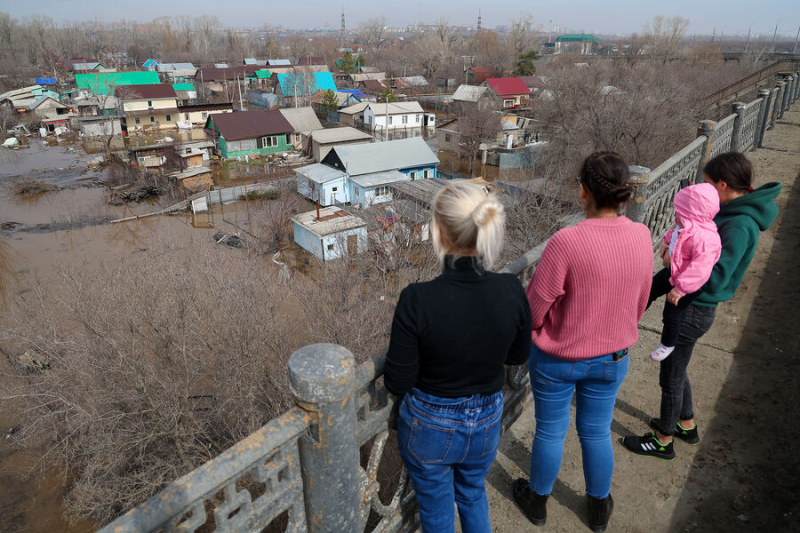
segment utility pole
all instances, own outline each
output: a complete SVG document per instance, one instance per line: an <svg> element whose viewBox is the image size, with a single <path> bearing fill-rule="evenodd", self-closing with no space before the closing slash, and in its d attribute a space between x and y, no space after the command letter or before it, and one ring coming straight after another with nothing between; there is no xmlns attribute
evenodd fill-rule
<svg viewBox="0 0 800 533"><path fill-rule="evenodd" d="M744 54L746 54L748 49L750 37L751 35L751 26L748 30L748 33L746 43L744 49Z"/></svg>
<svg viewBox="0 0 800 533"><path fill-rule="evenodd" d="M711 42L713 43L715 42L715 38L716 30L714 27L712 34Z"/></svg>
<svg viewBox="0 0 800 533"><path fill-rule="evenodd" d="M481 9L479 7L479 10L477 22L477 29L478 33L481 29L482 25Z"/></svg>
<svg viewBox="0 0 800 533"><path fill-rule="evenodd" d="M796 37L793 48L793 50L792 54L796 54L797 50L798 41L798 37L800 37L800 25L798 28L798 33L797 31Z"/></svg>
<svg viewBox="0 0 800 533"><path fill-rule="evenodd" d="M345 44L345 36L346 32L345 19L344 5L342 4L341 20L340 41L340 47L344 48Z"/></svg>
<svg viewBox="0 0 800 533"><path fill-rule="evenodd" d="M774 52L774 45L777 33L778 25L778 23L776 23L776 24L772 40L770 48L770 54L773 54Z"/></svg>

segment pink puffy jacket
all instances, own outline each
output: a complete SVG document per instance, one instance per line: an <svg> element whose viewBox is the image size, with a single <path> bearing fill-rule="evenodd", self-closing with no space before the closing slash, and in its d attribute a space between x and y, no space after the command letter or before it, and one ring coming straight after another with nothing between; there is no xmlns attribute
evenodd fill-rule
<svg viewBox="0 0 800 533"><path fill-rule="evenodd" d="M720 208L718 193L711 184L701 183L681 189L674 198L674 208L680 219L680 229L671 256L671 274L670 283L682 296L699 290L708 280L714 266L719 259L721 252L721 240L713 220ZM670 243L674 229L665 236L665 243Z"/></svg>

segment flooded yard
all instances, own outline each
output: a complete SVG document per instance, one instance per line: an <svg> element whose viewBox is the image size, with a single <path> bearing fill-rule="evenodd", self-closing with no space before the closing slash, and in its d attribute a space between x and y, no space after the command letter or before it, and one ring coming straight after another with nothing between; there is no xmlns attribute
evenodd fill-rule
<svg viewBox="0 0 800 533"><path fill-rule="evenodd" d="M163 252L164 243L176 243L190 253L192 243L211 242L216 232L233 233L247 231L251 223L249 206L245 203L213 206L209 213L196 215L157 216L111 225L112 220L155 212L172 202L167 199L151 198L149 202L111 205L108 200L108 190L97 184L106 177L108 170L92 170L87 167L91 156L82 151L79 145L49 145L37 139L33 139L19 150L0 149L0 306L5 307L13 297L29 293L29 285L34 277L46 285L58 283L57 269L75 267L77 272L85 271L86 266L111 265ZM0 412L0 531L79 533L96 529L96 525L86 521L68 522L61 499L70 480L65 472L49 470L42 474L34 470L45 449L19 449L12 446L15 429L19 423L14 405L6 402ZM232 182L245 183L257 176L264 180L263 166L217 165L215 179L221 186ZM15 195L15 185L26 178L54 186L52 191L26 196ZM8 380L13 372L6 358L6 348L0 338L0 380ZM289 245L283 259L298 262L302 256ZM233 253L227 246L219 246L220 253ZM265 258L264 263L269 269L270 259ZM300 209L311 209L305 203ZM4 325L0 316L0 331Z"/></svg>

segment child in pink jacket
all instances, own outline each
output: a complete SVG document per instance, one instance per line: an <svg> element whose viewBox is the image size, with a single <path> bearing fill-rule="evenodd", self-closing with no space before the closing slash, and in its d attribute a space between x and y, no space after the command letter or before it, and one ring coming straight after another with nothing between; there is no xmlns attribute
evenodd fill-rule
<svg viewBox="0 0 800 533"><path fill-rule="evenodd" d="M670 267L663 269L654 276L648 305L666 293L667 299L663 314L663 327L660 346L649 355L653 361L662 361L673 351L679 337L681 318L684 310L690 305L709 278L713 268L721 255L721 241L713 219L720 209L719 195L713 185L702 183L681 189L674 198L676 228L667 233L663 241L669 245Z"/></svg>

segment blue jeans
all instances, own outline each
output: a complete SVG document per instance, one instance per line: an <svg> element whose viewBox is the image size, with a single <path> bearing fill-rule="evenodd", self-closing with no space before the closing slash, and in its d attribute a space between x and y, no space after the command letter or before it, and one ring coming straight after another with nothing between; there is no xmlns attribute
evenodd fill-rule
<svg viewBox="0 0 800 533"><path fill-rule="evenodd" d="M591 497L606 498L610 491L614 460L610 428L617 393L627 373L629 355L615 362L611 354L580 361L569 361L551 357L540 350L534 345L531 350L529 369L535 404L536 429L531 453L530 488L540 495L547 495L551 493L562 462L563 448L570 421L570 410L573 393L577 391L576 425L581 444L586 491Z"/></svg>
<svg viewBox="0 0 800 533"><path fill-rule="evenodd" d="M502 392L487 396L476 395L462 398L442 398L423 393L416 388L404 396L400 405L397 436L399 451L410 476L417 499L423 533L454 533L454 502L458 507L462 533L491 533L485 485L485 478L495 457L501 434L503 403Z"/></svg>

